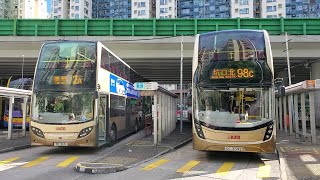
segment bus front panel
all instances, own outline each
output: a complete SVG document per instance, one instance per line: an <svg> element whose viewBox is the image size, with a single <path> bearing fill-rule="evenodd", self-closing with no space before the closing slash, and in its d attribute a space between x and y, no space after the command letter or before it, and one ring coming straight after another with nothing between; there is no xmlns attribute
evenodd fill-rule
<svg viewBox="0 0 320 180"><path fill-rule="evenodd" d="M74 146L93 147L97 146L97 142L96 133L97 129L93 121L81 124L59 125L53 125L43 124L35 122L31 122L30 130L31 144L37 146L41 145L50 146Z"/></svg>

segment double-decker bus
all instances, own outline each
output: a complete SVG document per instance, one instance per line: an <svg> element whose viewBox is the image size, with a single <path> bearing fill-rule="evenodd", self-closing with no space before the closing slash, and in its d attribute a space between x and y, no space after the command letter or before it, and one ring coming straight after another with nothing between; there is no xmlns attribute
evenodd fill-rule
<svg viewBox="0 0 320 180"><path fill-rule="evenodd" d="M56 41L54 42L47 42L42 45L35 72L34 79L33 90L31 98L31 116L30 129L31 145L96 147L108 143L113 144L117 138L139 130L142 125L141 117L142 103L139 91L135 91L132 83L143 80L134 70L100 42L80 41Z"/></svg>
<svg viewBox="0 0 320 180"><path fill-rule="evenodd" d="M193 117L193 148L197 150L210 151L235 151L265 153L275 153L275 122L274 109L273 60L270 42L268 34L265 30L225 30L197 35L195 41L193 63L192 97Z"/></svg>
<svg viewBox="0 0 320 180"><path fill-rule="evenodd" d="M15 98L13 106L12 115L12 126L15 127L22 127L23 121L23 114L22 109L23 99L17 98ZM11 77L8 82L7 87L12 88L20 89L31 90L32 85L32 81L33 82L31 78L21 78L11 81ZM9 99L6 99L5 102L4 110L4 114L3 119L1 125L6 128L8 127L9 115ZM26 127L29 127L30 118L28 112L29 106L27 106L27 110Z"/></svg>

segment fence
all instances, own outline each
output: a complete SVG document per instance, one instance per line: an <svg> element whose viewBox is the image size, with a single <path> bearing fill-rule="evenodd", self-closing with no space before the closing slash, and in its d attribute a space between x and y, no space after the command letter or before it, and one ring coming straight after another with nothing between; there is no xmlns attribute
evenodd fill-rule
<svg viewBox="0 0 320 180"><path fill-rule="evenodd" d="M320 35L320 18L290 19L283 18L275 19L257 19L249 18L247 19L233 18L231 19L0 19L0 36L179 36L181 35L190 36L207 32L220 30L239 29L252 29L256 30L263 29L267 30L270 35L280 35L286 32L291 35Z"/></svg>
<svg viewBox="0 0 320 180"><path fill-rule="evenodd" d="M316 113L315 109L320 103L315 98L315 94L319 92L320 88L320 79L315 80L308 80L286 87L284 96L277 97L275 102L276 106L277 129L291 135L299 136L302 142L307 138L311 138L312 144L316 144L317 137L316 134Z"/></svg>

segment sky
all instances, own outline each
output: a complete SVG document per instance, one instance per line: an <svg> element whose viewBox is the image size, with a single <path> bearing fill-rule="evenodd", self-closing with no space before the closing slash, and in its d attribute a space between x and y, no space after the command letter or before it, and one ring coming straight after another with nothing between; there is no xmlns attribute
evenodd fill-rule
<svg viewBox="0 0 320 180"><path fill-rule="evenodd" d="M51 7L51 0L47 0L47 12L50 13Z"/></svg>

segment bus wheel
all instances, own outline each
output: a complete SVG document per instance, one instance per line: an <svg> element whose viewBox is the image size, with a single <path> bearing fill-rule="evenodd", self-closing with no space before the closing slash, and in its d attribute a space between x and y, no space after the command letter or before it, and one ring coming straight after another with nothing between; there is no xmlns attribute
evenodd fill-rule
<svg viewBox="0 0 320 180"><path fill-rule="evenodd" d="M111 128L110 134L111 144L114 144L117 138L117 129L115 124L113 124Z"/></svg>

